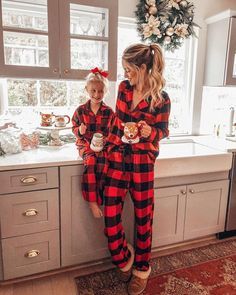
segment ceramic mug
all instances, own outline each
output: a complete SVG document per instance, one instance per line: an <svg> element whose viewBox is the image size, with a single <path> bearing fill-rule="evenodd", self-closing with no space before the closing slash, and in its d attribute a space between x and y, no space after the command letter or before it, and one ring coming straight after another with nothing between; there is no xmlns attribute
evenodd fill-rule
<svg viewBox="0 0 236 295"><path fill-rule="evenodd" d="M40 112L41 117L41 121L40 125L43 126L52 126L53 122L54 124L53 118L55 117L53 113L44 113Z"/></svg>
<svg viewBox="0 0 236 295"><path fill-rule="evenodd" d="M124 134L121 139L124 143L132 144L137 143L139 142L139 138L141 125L135 122L125 122L127 123L122 123L122 125L124 128Z"/></svg>
<svg viewBox="0 0 236 295"><path fill-rule="evenodd" d="M70 121L70 117L67 115L55 115L55 126L58 127L65 127Z"/></svg>
<svg viewBox="0 0 236 295"><path fill-rule="evenodd" d="M100 133L94 133L93 137L91 141L90 147L93 151L98 152L102 151L104 143L103 140L103 135Z"/></svg>

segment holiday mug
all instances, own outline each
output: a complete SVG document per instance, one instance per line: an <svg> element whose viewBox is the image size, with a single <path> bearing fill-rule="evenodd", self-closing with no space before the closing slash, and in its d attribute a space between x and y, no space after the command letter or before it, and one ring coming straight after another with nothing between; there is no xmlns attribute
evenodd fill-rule
<svg viewBox="0 0 236 295"><path fill-rule="evenodd" d="M124 134L121 139L124 143L132 144L140 142L139 141L140 129L142 126L141 124L134 122L125 122L127 123L122 123L122 125L124 128Z"/></svg>
<svg viewBox="0 0 236 295"><path fill-rule="evenodd" d="M53 113L44 113L40 112L41 117L41 121L40 125L43 126L52 126L53 122L54 124L53 118L55 117Z"/></svg>
<svg viewBox="0 0 236 295"><path fill-rule="evenodd" d="M98 152L102 151L104 143L103 140L103 135L100 133L94 133L93 137L91 141L90 147L93 151Z"/></svg>
<svg viewBox="0 0 236 295"><path fill-rule="evenodd" d="M70 121L70 117L67 115L55 115L55 126L58 127L65 127Z"/></svg>

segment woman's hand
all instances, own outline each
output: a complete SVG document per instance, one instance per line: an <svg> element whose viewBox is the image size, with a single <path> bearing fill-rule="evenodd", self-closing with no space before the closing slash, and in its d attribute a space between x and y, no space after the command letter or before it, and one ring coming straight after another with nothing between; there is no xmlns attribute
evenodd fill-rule
<svg viewBox="0 0 236 295"><path fill-rule="evenodd" d="M84 123L80 123L82 124L79 126L79 131L81 135L84 135L86 132L87 128L85 124Z"/></svg>
<svg viewBox="0 0 236 295"><path fill-rule="evenodd" d="M141 136L142 137L147 138L151 135L152 129L152 127L148 125L145 121L139 121L138 124L140 126L141 132L140 130Z"/></svg>

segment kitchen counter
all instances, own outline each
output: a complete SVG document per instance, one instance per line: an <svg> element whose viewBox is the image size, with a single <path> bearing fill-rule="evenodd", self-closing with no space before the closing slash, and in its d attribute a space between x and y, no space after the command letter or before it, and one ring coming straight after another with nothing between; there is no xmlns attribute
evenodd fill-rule
<svg viewBox="0 0 236 295"><path fill-rule="evenodd" d="M194 137L174 138L163 140L160 147L160 155L156 161L155 170L155 177L165 177L195 174L222 171L226 171L231 168L232 158L232 151L236 151L236 142L230 142L216 138L200 136ZM33 168L55 166L62 166L82 164L82 160L78 155L77 149L74 144L68 144L61 147L41 147L37 149L23 152L18 154L4 156L0 158L0 171L7 170Z"/></svg>

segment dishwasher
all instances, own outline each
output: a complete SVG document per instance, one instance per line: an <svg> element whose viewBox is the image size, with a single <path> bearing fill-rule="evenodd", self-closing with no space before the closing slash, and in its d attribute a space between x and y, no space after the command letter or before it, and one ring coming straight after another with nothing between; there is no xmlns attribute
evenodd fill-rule
<svg viewBox="0 0 236 295"><path fill-rule="evenodd" d="M229 176L230 180L229 194L227 207L226 220L225 227L225 231L218 234L218 238L221 239L236 235L236 153L233 153L232 166Z"/></svg>

